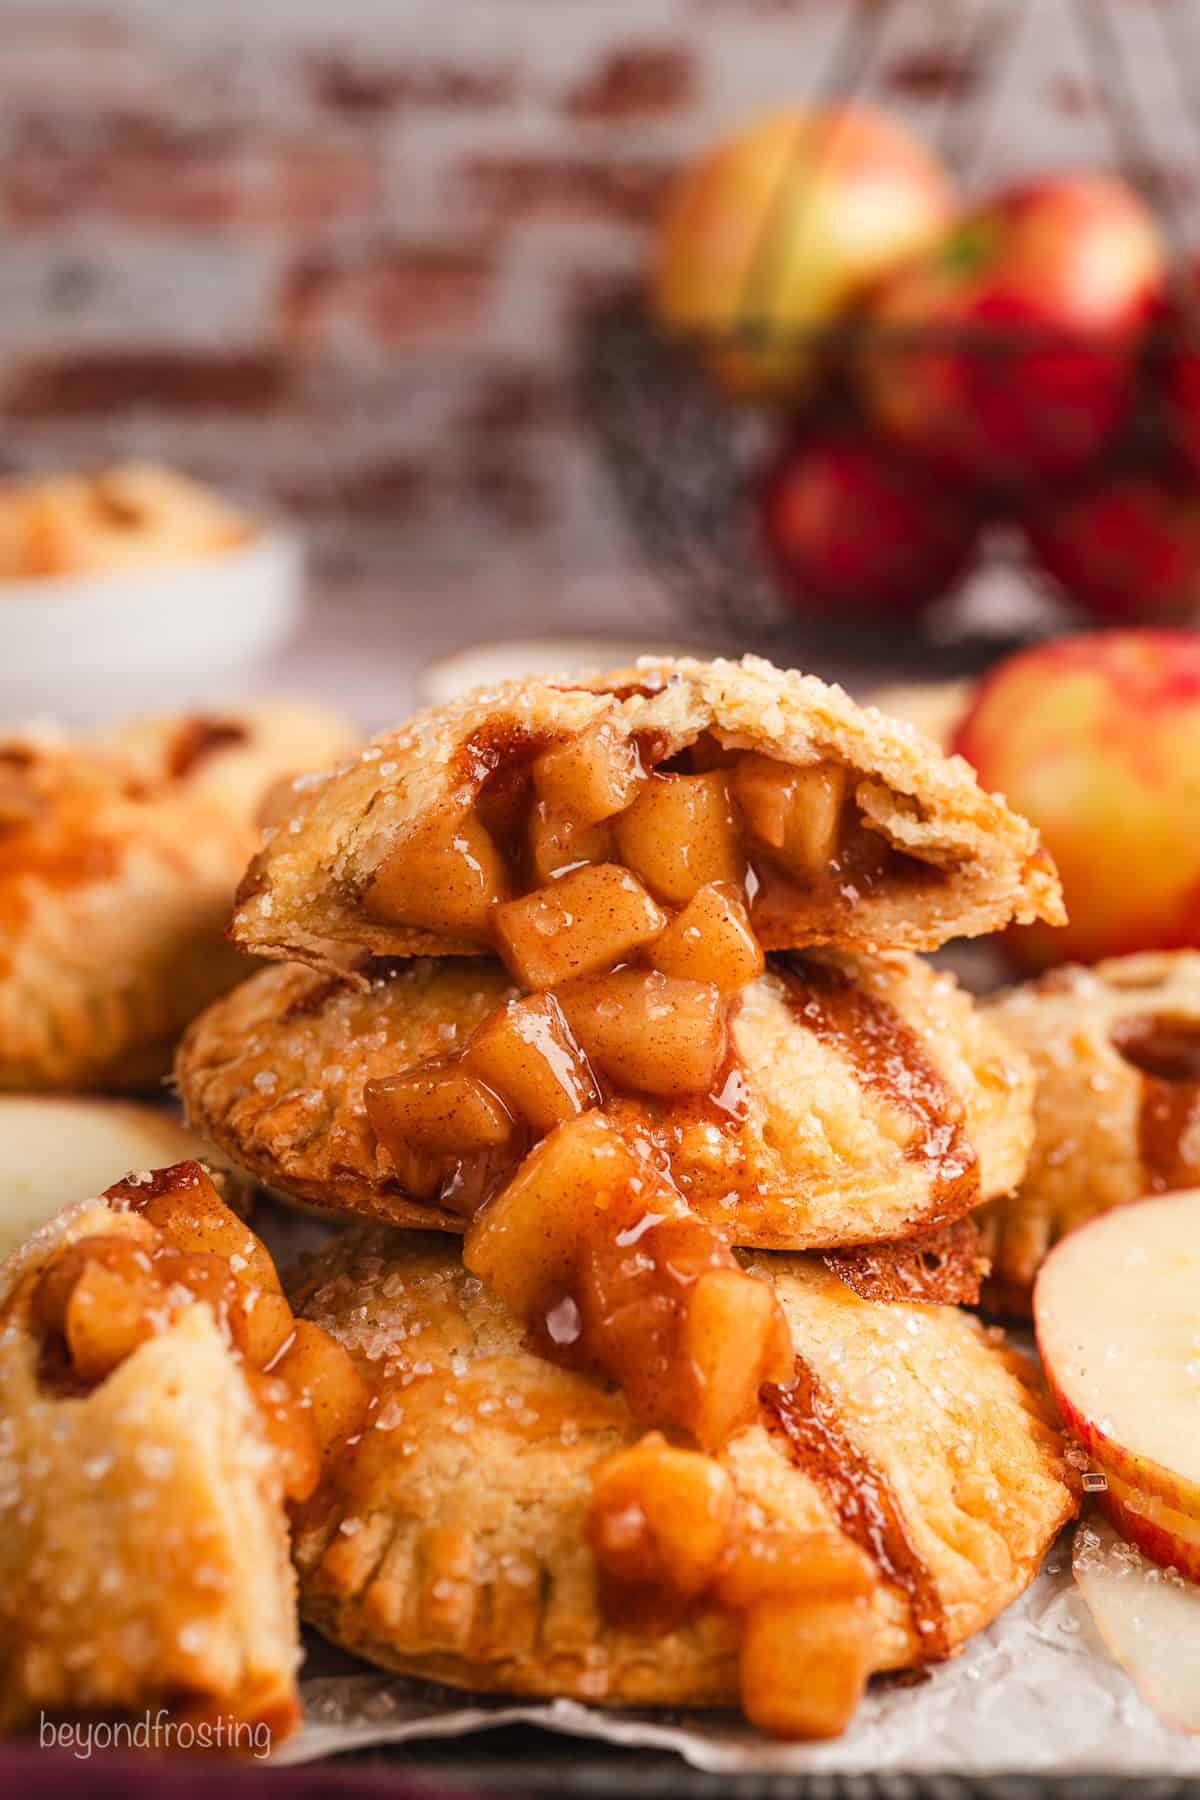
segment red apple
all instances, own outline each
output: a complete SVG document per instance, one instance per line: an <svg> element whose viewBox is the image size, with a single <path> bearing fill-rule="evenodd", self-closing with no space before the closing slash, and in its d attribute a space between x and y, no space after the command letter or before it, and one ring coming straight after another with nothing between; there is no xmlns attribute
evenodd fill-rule
<svg viewBox="0 0 1200 1800"><path fill-rule="evenodd" d="M1176 297L1163 322L1163 331L1169 347L1165 359L1165 389L1168 412L1167 424L1171 440L1194 478L1200 480L1200 265L1198 261L1186 274L1184 292Z"/></svg>
<svg viewBox="0 0 1200 1800"><path fill-rule="evenodd" d="M1126 1670L1145 1701L1173 1727L1194 1733L1200 1731L1200 1587L1180 1577L1167 1575L1120 1536L1109 1522L1094 1516L1085 1520L1076 1531L1073 1559L1075 1578L1098 1630L1118 1663Z"/></svg>
<svg viewBox="0 0 1200 1800"><path fill-rule="evenodd" d="M1096 1497L1120 1530L1152 1559L1194 1578L1200 1574L1200 1435L1195 1426L1200 1391L1200 1189L1137 1200L1096 1217L1057 1243L1039 1271L1034 1292L1034 1317L1039 1353L1064 1422L1105 1478Z"/></svg>
<svg viewBox="0 0 1200 1800"><path fill-rule="evenodd" d="M1120 180L1098 174L1044 179L1009 191L961 221L938 245L887 282L871 312L871 333L861 361L862 379L873 414L893 435L951 472L987 485L1014 488L1075 473L1111 438L1128 408L1143 329L1160 300L1164 277L1164 251L1152 218L1138 197Z"/></svg>
<svg viewBox="0 0 1200 1800"><path fill-rule="evenodd" d="M939 238L952 218L952 197L946 176L932 154L897 123L862 104L844 104L812 109L792 108L760 119L686 168L667 206L652 283L655 311L671 333L700 340L745 338L714 349L707 362L723 386L738 395L794 394L818 366L809 339L825 328L886 271Z"/></svg>
<svg viewBox="0 0 1200 1800"><path fill-rule="evenodd" d="M803 437L790 445L769 471L760 495L760 527L770 559L797 610L835 613L853 609L880 615L910 616L946 590L962 572L974 542L976 523L972 510L931 486L919 471L894 454L853 435Z"/></svg>
<svg viewBox="0 0 1200 1800"><path fill-rule="evenodd" d="M1034 967L1073 958L1085 962L1138 950L1200 946L1200 835L1195 828L1200 797L1200 632L1147 629L1079 635L1036 646L1003 661L981 681L952 745L972 763L986 786L1003 790L1012 806L1033 821L1060 870L1069 919L1065 928L1022 927L1009 934L1019 959Z"/></svg>
<svg viewBox="0 0 1200 1800"><path fill-rule="evenodd" d="M1193 486L1150 474L1115 474L1068 498L1054 501L1026 522L1028 538L1042 564L1073 600L1103 622L1192 621L1200 611L1200 494Z"/></svg>

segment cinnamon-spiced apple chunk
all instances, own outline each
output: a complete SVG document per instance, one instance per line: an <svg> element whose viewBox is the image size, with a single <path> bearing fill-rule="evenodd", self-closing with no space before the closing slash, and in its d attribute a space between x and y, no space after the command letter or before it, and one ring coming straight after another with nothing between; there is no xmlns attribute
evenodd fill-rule
<svg viewBox="0 0 1200 1800"><path fill-rule="evenodd" d="M821 683L749 657L740 662L663 662L586 681L525 680L470 695L381 737L333 780L302 796L244 880L233 924L234 940L259 953L335 970L361 969L368 957L497 951L523 985L541 987L639 954L706 890L732 891L762 947L927 948L1019 919L1061 919L1058 880L1032 829L979 787L965 762L941 756L927 739Z"/></svg>
<svg viewBox="0 0 1200 1800"><path fill-rule="evenodd" d="M740 1705L752 1721L784 1736L830 1736L846 1726L871 1672L940 1661L991 1619L1030 1582L1055 1531L1075 1510L1074 1478L1033 1369L956 1309L863 1301L813 1258L751 1257L740 1275L776 1309L789 1341L776 1349L763 1391L713 1455L644 1428L636 1389L616 1390L601 1367L585 1373L530 1343L518 1313L462 1263L446 1239L374 1228L346 1236L290 1290L296 1311L337 1338L374 1386L378 1401L360 1437L334 1456L296 1524L302 1612L334 1641L385 1666L475 1690L572 1697L610 1704ZM540 1265L509 1265L506 1289L560 1279L571 1227L558 1220ZM639 1243L630 1240L609 1273L638 1307ZM647 1373L658 1348L642 1335Z"/></svg>
<svg viewBox="0 0 1200 1800"><path fill-rule="evenodd" d="M523 993L495 959L446 958L377 965L366 988L293 965L266 968L198 1020L183 1045L176 1076L195 1127L270 1186L318 1206L458 1232L553 1129L598 1110L626 1141L666 1170L689 1210L734 1244L820 1249L902 1238L954 1220L1021 1179L1031 1132L1031 1069L949 977L905 953L874 957L825 950L772 959L765 972L741 909L719 887L705 889L704 931L691 938L699 897L652 947L653 962L566 981L552 992Z"/></svg>
<svg viewBox="0 0 1200 1800"><path fill-rule="evenodd" d="M346 1351L313 1323L295 1318L261 1241L224 1205L200 1165L188 1163L129 1177L99 1198L58 1214L0 1272L0 1727L17 1729L41 1713L122 1713L161 1706L189 1719L223 1720L227 1728L264 1725L279 1736L296 1723L299 1650L285 1506L309 1499L327 1462L362 1425L368 1409L368 1386Z"/></svg>

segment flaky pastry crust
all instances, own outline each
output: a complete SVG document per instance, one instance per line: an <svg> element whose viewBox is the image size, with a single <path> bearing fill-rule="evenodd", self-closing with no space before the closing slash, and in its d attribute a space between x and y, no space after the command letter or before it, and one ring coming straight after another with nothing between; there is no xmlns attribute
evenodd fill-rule
<svg viewBox="0 0 1200 1800"><path fill-rule="evenodd" d="M1036 1074L1035 1133L1028 1171L1020 1189L979 1212L984 1248L993 1265L984 1300L996 1311L1018 1317L1030 1316L1033 1280L1047 1253L1063 1235L1094 1216L1150 1192L1193 1185L1200 1176L1200 953L1184 951L1137 954L1084 967L1061 968L1001 995L987 1007L990 1019L1030 1058Z"/></svg>
<svg viewBox="0 0 1200 1800"><path fill-rule="evenodd" d="M466 1274L446 1240L374 1228L345 1238L292 1289L293 1303L351 1349L378 1389L373 1421L299 1518L295 1549L304 1615L332 1640L385 1666L466 1688L622 1703L711 1706L737 1702L737 1629L727 1616L701 1608L666 1630L646 1629L605 1611L584 1529L592 1471L601 1459L639 1436L618 1393L541 1360L524 1347L520 1324L483 1285ZM829 1399L848 1458L893 1506L904 1554L883 1566L874 1604L873 1669L899 1668L955 1649L1026 1587L1056 1531L1076 1510L1075 1482L1032 1366L955 1309L865 1302L811 1259L759 1257L748 1264L775 1282L799 1355ZM853 1499L834 1500L848 1466L804 1466L767 1414L732 1439L722 1454L750 1520L817 1534L851 1532Z"/></svg>
<svg viewBox="0 0 1200 1800"><path fill-rule="evenodd" d="M19 1729L46 1712L119 1714L160 1704L188 1717L240 1721L282 1734L296 1721L299 1650L287 1526L278 1465L241 1367L230 1353L207 1304L193 1303L162 1333L145 1341L99 1385L82 1394L57 1391L43 1379L32 1305L35 1280L60 1247L94 1236L125 1236L139 1222L101 1200L72 1206L46 1225L0 1271L0 1730Z"/></svg>
<svg viewBox="0 0 1200 1800"><path fill-rule="evenodd" d="M671 1154L675 1180L693 1210L740 1244L799 1249L899 1238L961 1216L981 1198L1008 1191L1022 1176L1032 1128L1029 1063L997 1034L954 980L904 952L873 958L822 950L784 960L744 991L732 1021L732 1038L745 1083L746 1117L740 1124L705 1102L611 1099L610 1116L658 1137ZM463 1218L405 1197L388 1150L374 1137L363 1102L364 1084L457 1048L513 988L501 965L489 959L419 960L389 965L364 989L294 964L264 969L196 1020L181 1046L175 1075L193 1127L264 1183L312 1204L414 1225L462 1231Z"/></svg>
<svg viewBox="0 0 1200 1800"><path fill-rule="evenodd" d="M382 735L330 780L313 784L246 874L231 929L235 940L259 954L335 970L357 967L367 955L475 954L480 944L445 933L372 920L361 900L383 864L433 818L451 822L466 815L486 778L511 757L524 758L604 721L621 737L653 742L659 759L669 759L709 732L727 749L746 749L796 764L834 763L854 770L854 799L867 826L908 859L906 880L868 891L834 886L796 932L781 926L766 948L828 943L847 948L934 948L953 936L979 934L1014 919L1062 922L1058 878L1032 827L982 790L964 760L944 757L911 727L853 703L842 690L749 656L739 661L663 661L574 683L529 679L477 691Z"/></svg>
<svg viewBox="0 0 1200 1800"><path fill-rule="evenodd" d="M187 716L130 726L106 739L66 741L23 734L0 743L0 1090L86 1089L137 1091L154 1087L166 1072L178 1033L201 1008L246 973L248 965L224 937L236 881L260 841L253 814L272 780L293 774L303 751L324 755L334 742L332 723L321 714L308 734L295 713L284 721Z"/></svg>

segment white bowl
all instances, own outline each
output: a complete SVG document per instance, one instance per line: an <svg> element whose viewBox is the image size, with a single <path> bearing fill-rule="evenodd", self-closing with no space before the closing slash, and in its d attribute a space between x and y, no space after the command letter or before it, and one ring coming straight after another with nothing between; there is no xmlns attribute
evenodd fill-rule
<svg viewBox="0 0 1200 1800"><path fill-rule="evenodd" d="M200 703L216 689L225 694L238 685L246 669L277 649L294 629L303 601L303 553L299 538L289 531L272 526L256 533L245 545L184 561L125 572L0 581L0 719L11 722L48 714L74 722L88 722L118 714Z"/></svg>

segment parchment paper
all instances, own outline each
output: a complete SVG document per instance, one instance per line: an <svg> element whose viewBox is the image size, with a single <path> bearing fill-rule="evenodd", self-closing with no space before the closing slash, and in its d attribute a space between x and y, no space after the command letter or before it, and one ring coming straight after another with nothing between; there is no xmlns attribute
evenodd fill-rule
<svg viewBox="0 0 1200 1800"><path fill-rule="evenodd" d="M1052 1550L1041 1575L1022 1600L920 1685L873 1684L853 1726L841 1740L819 1745L780 1745L764 1738L729 1714L604 1710L572 1702L518 1703L468 1698L375 1672L313 1675L302 1683L307 1724L273 1759L290 1764L367 1746L470 1734L509 1724L535 1725L552 1732L620 1745L672 1750L697 1769L720 1772L998 1774L1020 1772L1200 1774L1200 1740L1172 1730L1149 1710L1101 1642L1071 1574L1069 1530Z"/></svg>

